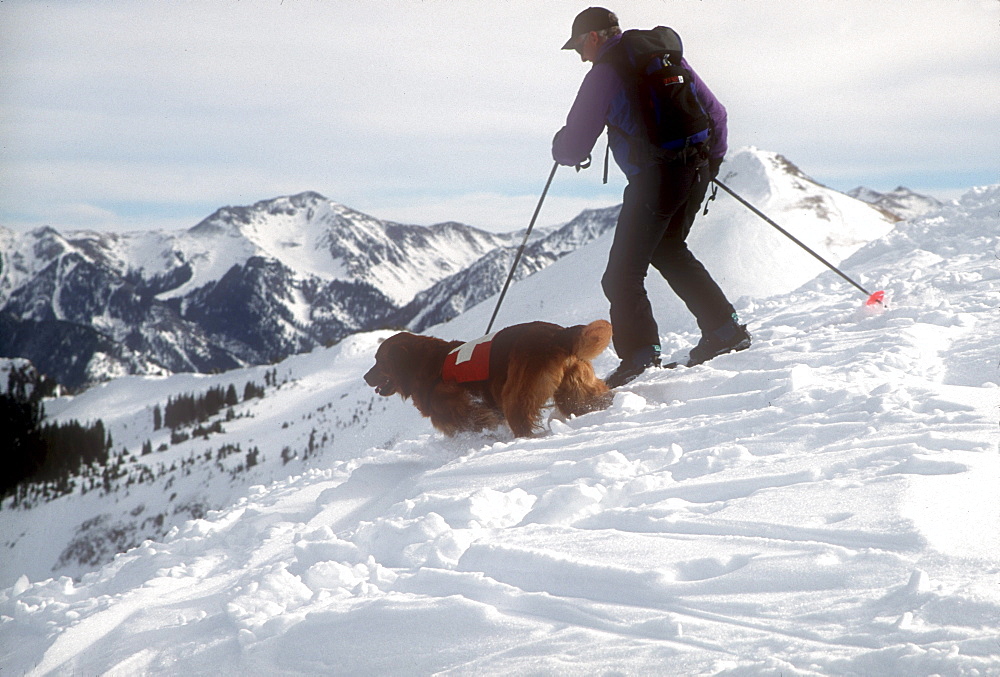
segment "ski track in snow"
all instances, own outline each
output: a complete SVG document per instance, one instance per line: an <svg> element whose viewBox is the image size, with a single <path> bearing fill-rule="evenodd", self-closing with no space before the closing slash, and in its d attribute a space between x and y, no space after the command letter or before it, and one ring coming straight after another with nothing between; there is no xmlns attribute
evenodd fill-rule
<svg viewBox="0 0 1000 677"><path fill-rule="evenodd" d="M649 373L621 390L608 410L569 420L552 418L544 435L522 441L503 431L445 439L409 413L410 404L393 399L385 414L411 422L397 442L250 492L233 506L177 528L161 542L148 541L83 579L22 580L0 594L2 672L36 674L441 674L1000 675L1000 453L998 449L1000 249L995 229L1000 187L947 216L908 223L849 258L850 269L869 271L869 285L890 292L888 311L862 311L858 296L829 274L788 296L741 301L740 314L752 320L755 343L749 351L718 358L701 367ZM338 373L364 373L381 333L357 337L335 356ZM684 345L684 337L664 336L664 345ZM608 353L597 364L605 372L614 362Z"/></svg>

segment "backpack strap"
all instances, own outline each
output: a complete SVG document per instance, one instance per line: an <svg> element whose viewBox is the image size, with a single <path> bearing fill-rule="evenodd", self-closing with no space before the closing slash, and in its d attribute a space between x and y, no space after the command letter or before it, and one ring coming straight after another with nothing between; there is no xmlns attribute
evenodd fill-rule
<svg viewBox="0 0 1000 677"><path fill-rule="evenodd" d="M603 184L608 184L609 166L610 144L610 128L608 128L607 135L607 140L606 151L604 161Z"/></svg>

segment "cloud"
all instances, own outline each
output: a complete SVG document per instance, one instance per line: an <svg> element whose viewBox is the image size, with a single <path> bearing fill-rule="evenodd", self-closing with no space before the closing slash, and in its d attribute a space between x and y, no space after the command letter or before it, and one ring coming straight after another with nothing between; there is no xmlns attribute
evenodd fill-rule
<svg viewBox="0 0 1000 677"><path fill-rule="evenodd" d="M0 92L0 223L43 221L54 203L89 204L141 225L142 203L149 203L150 222L162 222L165 205L177 205L175 218L189 218L208 205L248 203L286 192L313 190L375 215L498 223L506 205L535 200L551 164L549 146L587 69L573 53L560 51L579 2L378 0L363 3L260 0L209 3L87 2L8 2L0 3ZM731 146L754 145L782 152L817 178L843 188L867 182L878 188L894 187L898 176L921 176L929 186L995 177L1000 69L994 42L1000 4L992 0L914 0L905 6L847 0L749 2L736 0L667 3L647 0L623 3L618 11L626 27L666 23L681 30L691 62L730 111ZM620 200L621 178L616 176L609 191L591 173L574 177L567 169L550 193L551 205ZM459 210L446 216L434 204Z"/></svg>

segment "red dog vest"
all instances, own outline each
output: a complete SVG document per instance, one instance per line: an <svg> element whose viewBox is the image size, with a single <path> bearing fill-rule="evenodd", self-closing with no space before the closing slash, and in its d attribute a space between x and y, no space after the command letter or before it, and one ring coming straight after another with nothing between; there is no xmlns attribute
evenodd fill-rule
<svg viewBox="0 0 1000 677"><path fill-rule="evenodd" d="M497 332L495 332L457 347L446 356L442 370L442 379L459 383L481 381L487 380L489 376L489 364L492 341Z"/></svg>

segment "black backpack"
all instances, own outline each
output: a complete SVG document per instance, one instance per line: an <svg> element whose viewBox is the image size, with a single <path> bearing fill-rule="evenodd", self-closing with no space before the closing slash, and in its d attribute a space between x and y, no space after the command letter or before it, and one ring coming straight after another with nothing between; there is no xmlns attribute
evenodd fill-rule
<svg viewBox="0 0 1000 677"><path fill-rule="evenodd" d="M634 109L638 112L640 135L629 134L619 128L615 128L628 138L633 161L644 164L655 159L669 161L687 156L694 145L708 140L713 122L699 100L694 87L691 71L681 65L683 49L679 35L671 28L660 26L650 30L628 30L623 33L619 43L602 56L601 61L607 61L614 67L624 83Z"/></svg>

